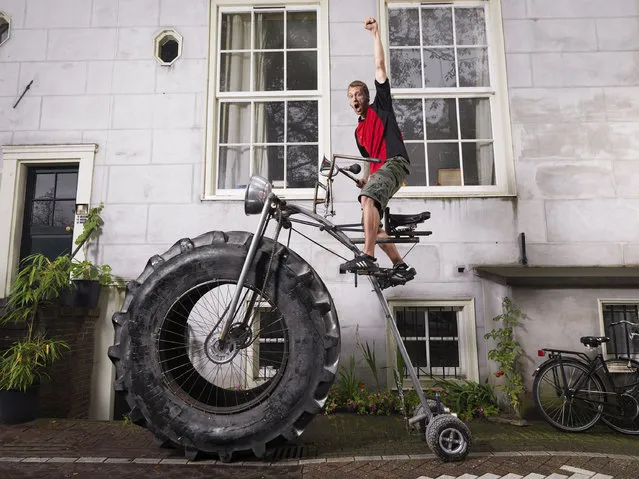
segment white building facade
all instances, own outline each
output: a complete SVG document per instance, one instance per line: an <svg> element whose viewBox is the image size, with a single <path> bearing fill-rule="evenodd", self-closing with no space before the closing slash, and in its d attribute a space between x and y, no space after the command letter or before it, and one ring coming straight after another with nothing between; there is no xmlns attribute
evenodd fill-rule
<svg viewBox="0 0 639 479"><path fill-rule="evenodd" d="M529 385L540 347L551 346L581 350L579 336L606 334L612 317L637 321L639 270L639 102L639 3L634 0L423 0L419 2L387 0L233 0L0 0L0 295L7 294L21 256L53 244L28 213L46 200L53 205L47 225L56 231L56 245L70 243L75 233L61 232L76 222L76 205L104 205L105 230L89 254L125 279L137 278L149 257L164 251L177 240L213 230L254 230L258 219L243 215L243 189L251 174L267 175L281 196L311 207L320 158L336 153L358 155L353 133L357 120L346 99L346 87L354 79L366 81L374 94L373 43L362 22L367 15L379 18L396 112L411 159L411 174L390 205L393 213L432 212L425 228L434 231L411 250L406 259L419 273L408 285L385 290L420 374L492 381L497 366L486 358L490 346L483 338L508 295L527 316L517 334L526 354L521 362ZM355 289L352 275L338 275L340 258L294 234L290 245L316 269L331 291L341 322L344 357L355 351L356 338L373 346L388 382L396 359L381 310L365 280ZM106 352L114 337L110 317L120 307L121 294L114 291L102 298L94 364L91 417L108 420L113 410L112 368ZM337 223L359 222L360 212L353 183L341 177L335 183ZM346 254L328 235L303 229L324 246ZM389 265L380 250L380 265ZM406 254L412 245L399 245Z"/></svg>

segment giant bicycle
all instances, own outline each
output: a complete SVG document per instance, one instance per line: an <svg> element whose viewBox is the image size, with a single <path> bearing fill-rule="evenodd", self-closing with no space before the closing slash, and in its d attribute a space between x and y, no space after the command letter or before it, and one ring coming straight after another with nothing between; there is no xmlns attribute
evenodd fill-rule
<svg viewBox="0 0 639 479"><path fill-rule="evenodd" d="M341 168L336 160L379 161L334 154L330 161L325 159L320 170L326 181L317 184L312 210L283 200L273 193L270 182L254 175L246 189L244 205L246 214L259 214L259 221L254 233L239 231L212 231L192 239L181 239L165 253L151 257L140 277L129 283L121 311L114 313L115 341L108 353L116 368L115 389L125 393L132 421L149 429L159 444L182 447L187 458L193 459L203 453L216 453L222 461L230 461L235 452L248 450L262 458L270 444L298 438L315 414L321 412L338 369L341 337L337 314L331 295L319 275L305 260L288 247L293 231L334 254L330 249L300 231L300 224L327 234L356 255L362 252L356 245L364 239L351 239L345 232L363 231L361 225L335 225L327 218L334 214L333 180L340 173L352 179L361 168L359 163ZM403 283L392 278L392 269L381 269L368 278L381 305L421 404L409 422L420 431L432 451L444 461L463 460L469 452L471 437L468 427L454 415L445 413L438 400L426 399L382 290ZM414 244L430 232L417 232L417 226L431 216L428 212L411 215L385 214L387 237L378 241ZM286 246L278 241L283 230L290 234ZM272 239L265 235L270 222L276 223Z"/></svg>

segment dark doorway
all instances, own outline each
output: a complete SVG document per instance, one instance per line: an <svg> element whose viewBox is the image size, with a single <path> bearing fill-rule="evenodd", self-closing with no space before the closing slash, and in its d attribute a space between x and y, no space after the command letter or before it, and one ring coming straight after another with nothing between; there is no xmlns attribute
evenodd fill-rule
<svg viewBox="0 0 639 479"><path fill-rule="evenodd" d="M28 167L20 256L20 260L34 253L42 253L50 259L71 252L73 233L78 175L78 167Z"/></svg>

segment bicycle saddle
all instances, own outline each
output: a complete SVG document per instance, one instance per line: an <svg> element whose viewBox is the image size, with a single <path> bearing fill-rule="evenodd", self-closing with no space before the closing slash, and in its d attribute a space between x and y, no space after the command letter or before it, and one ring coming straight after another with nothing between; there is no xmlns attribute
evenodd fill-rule
<svg viewBox="0 0 639 479"><path fill-rule="evenodd" d="M417 224L421 223L429 219L431 215L430 212L426 211L421 213L408 215L398 214L391 214L387 208L386 212L389 223L391 227L402 226Z"/></svg>
<svg viewBox="0 0 639 479"><path fill-rule="evenodd" d="M584 346L591 347L598 347L603 343L605 343L609 341L609 337L607 337L606 337L584 336L586 337L581 337L580 341Z"/></svg>

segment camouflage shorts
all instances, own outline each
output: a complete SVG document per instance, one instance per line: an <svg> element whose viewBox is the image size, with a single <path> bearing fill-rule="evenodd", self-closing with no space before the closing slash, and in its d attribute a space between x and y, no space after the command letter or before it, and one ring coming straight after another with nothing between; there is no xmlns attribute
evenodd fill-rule
<svg viewBox="0 0 639 479"><path fill-rule="evenodd" d="M383 212L392 196L399 190L409 173L409 161L401 156L395 156L385 161L381 168L372 175L362 189L358 198L361 202L361 196L366 196L373 199L380 214L381 219L383 215Z"/></svg>

